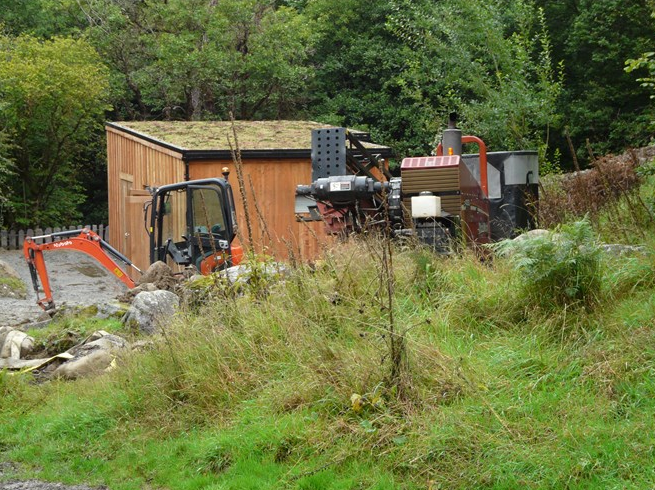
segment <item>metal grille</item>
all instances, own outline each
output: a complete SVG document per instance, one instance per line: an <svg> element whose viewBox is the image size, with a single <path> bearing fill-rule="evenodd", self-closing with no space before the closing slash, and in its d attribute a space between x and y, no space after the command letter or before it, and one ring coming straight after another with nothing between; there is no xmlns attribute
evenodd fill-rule
<svg viewBox="0 0 655 490"><path fill-rule="evenodd" d="M346 147L345 143L346 139L345 128L332 128L328 129L320 129L312 130L312 149L311 153L312 167L312 182L320 178L346 175Z"/></svg>

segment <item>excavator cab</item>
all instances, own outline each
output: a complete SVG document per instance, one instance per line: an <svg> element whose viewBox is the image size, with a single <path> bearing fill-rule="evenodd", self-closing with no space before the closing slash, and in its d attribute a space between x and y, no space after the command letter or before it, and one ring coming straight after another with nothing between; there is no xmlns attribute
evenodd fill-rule
<svg viewBox="0 0 655 490"><path fill-rule="evenodd" d="M149 231L150 237L150 262L161 261L182 266L192 266L205 275L240 262L241 248L232 246L236 231L236 223L232 190L228 182L224 179L213 178L179 183L159 187L153 194Z"/></svg>

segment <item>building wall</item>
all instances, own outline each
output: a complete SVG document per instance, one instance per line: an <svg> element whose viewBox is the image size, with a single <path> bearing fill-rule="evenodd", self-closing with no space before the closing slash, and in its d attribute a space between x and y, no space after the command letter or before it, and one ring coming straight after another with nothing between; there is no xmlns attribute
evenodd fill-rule
<svg viewBox="0 0 655 490"><path fill-rule="evenodd" d="M311 184L311 160L307 159L281 159L243 160L244 185L253 238L249 239L245 208L235 167L231 160L223 160L191 162L189 171L191 179L221 177L222 168L227 167L230 173L229 180L233 189L237 211L237 220L239 227L239 239L246 246L251 244L257 252L263 252L280 259L296 258L309 259L316 258L324 245L331 240L325 233L323 222L298 222L295 216L295 191L297 184Z"/></svg>
<svg viewBox="0 0 655 490"><path fill-rule="evenodd" d="M146 187L155 187L184 180L184 164L181 159L181 154L172 151L110 127L106 127L107 133L108 168L108 183L109 199L108 206L110 231L109 236L109 243L131 259L142 271L149 266L149 239L144 222L144 204L150 201L150 195Z"/></svg>

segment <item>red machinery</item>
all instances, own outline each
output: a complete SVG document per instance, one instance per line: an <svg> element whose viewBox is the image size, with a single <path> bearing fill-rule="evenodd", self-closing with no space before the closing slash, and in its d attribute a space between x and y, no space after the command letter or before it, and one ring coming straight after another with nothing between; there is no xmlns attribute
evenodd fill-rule
<svg viewBox="0 0 655 490"><path fill-rule="evenodd" d="M312 184L296 186L296 210L301 219L321 220L325 222L328 233L348 235L365 227L381 227L391 231L396 236L415 236L438 251L447 253L461 239L473 247L515 236L519 231L534 228L534 211L538 198L538 159L535 151L488 152L485 143L479 137L463 135L456 125L456 114L452 114L434 156L404 158L400 167L400 176L376 175L368 171L373 163L383 168L379 159L360 148L356 151L344 146L344 140L339 131L348 133L344 129L314 130L312 136ZM477 144L480 154L463 154L462 146L471 143ZM349 158L343 163L337 158L341 155ZM358 161L363 161L362 165L352 165Z"/></svg>
<svg viewBox="0 0 655 490"><path fill-rule="evenodd" d="M55 306L47 270L43 254L44 251L53 250L74 250L83 252L95 259L124 283L129 288L135 287L135 283L112 258L114 256L141 273L139 269L126 257L110 245L94 232L86 228L77 230L61 232L26 238L23 245L23 252L29 267L33 284L37 297L37 303L46 311L54 310ZM60 238L61 240L48 243L37 244L34 240ZM40 300L39 296L39 277L42 284L45 297Z"/></svg>

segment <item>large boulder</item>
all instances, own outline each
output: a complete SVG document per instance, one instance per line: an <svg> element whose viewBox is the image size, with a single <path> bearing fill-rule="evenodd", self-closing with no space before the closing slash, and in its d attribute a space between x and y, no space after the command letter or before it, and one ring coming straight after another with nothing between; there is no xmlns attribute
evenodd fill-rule
<svg viewBox="0 0 655 490"><path fill-rule="evenodd" d="M127 342L121 337L102 331L97 331L88 338L82 343L73 347L66 352L71 358L60 365L51 373L51 377L71 380L100 374L109 370L118 352L123 350L129 347Z"/></svg>
<svg viewBox="0 0 655 490"><path fill-rule="evenodd" d="M123 320L126 325L135 325L141 333L151 334L159 332L161 328L169 324L179 306L179 297L175 294L169 291L161 290L155 291L144 291L139 293L134 299Z"/></svg>

